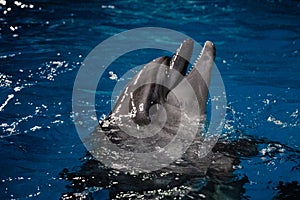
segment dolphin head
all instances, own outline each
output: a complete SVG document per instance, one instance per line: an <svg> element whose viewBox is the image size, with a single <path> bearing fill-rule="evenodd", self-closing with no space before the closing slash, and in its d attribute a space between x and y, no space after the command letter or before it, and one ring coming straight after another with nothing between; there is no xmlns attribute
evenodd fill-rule
<svg viewBox="0 0 300 200"><path fill-rule="evenodd" d="M129 106L129 110L134 110L134 116L131 118L134 122L140 125L145 125L150 124L151 120L149 116L150 109L153 105L158 104L164 104L170 91L175 88L185 75L188 67L190 58L192 54L193 48L193 41L189 39L183 42L172 57L166 56L160 57L145 65L145 66L137 75L134 79L134 83L139 88L136 88L131 96Z"/></svg>
<svg viewBox="0 0 300 200"><path fill-rule="evenodd" d="M182 42L180 46L172 57L165 56L155 59L147 64L134 76L118 99L114 107L106 120L111 120L115 116L129 116L134 123L140 126L151 124L151 110L157 103L162 105L166 103L174 105L178 107L180 103L174 95L173 91L187 98L191 103L198 102L201 111L199 115L205 113L205 109L208 92L208 86L210 78L210 73L213 65L216 52L215 48L212 42L207 41L204 46L198 58L192 68L190 72L186 74L190 59L192 55L194 44L193 40L187 39ZM197 99L190 97L194 95L190 95L184 88L180 87L183 77L187 80L193 89ZM128 109L122 110L124 107Z"/></svg>
<svg viewBox="0 0 300 200"><path fill-rule="evenodd" d="M212 42L207 41L190 71L187 74L187 70L192 53L194 44L192 40L188 39L182 43L173 56L169 57L160 57L146 64L130 81L126 86L122 94L120 95L108 117L101 121L91 135L88 145L94 147L96 155L99 159L106 158L119 168L128 166L131 170L133 166L136 170L140 170L140 165L147 166L151 166L150 170L164 166L183 156L187 163L192 163L187 171L192 170L197 162L197 158L201 157L203 150L203 138L201 134L196 134L205 126L206 112L206 104L211 71L214 64L214 60L216 53L215 47ZM170 166L171 171L183 172L186 167L180 164L175 163L174 168ZM119 149L125 150L116 161L114 155L118 155ZM205 171L200 162L199 171ZM157 159L156 165L152 164L152 159ZM107 143L102 144L102 141L111 141ZM134 164L137 160L138 166ZM144 159L143 155L147 155Z"/></svg>

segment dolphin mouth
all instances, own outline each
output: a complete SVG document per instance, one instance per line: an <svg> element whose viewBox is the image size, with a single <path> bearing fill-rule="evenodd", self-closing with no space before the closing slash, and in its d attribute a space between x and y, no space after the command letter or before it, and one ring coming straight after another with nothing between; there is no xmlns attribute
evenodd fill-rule
<svg viewBox="0 0 300 200"><path fill-rule="evenodd" d="M201 66L200 65L209 60L210 61L214 61L214 59L216 55L216 49L214 43L210 41L206 41L202 49L194 63L190 68L189 71L185 72L186 73L182 75L188 76L187 77L196 70L200 71Z"/></svg>
<svg viewBox="0 0 300 200"><path fill-rule="evenodd" d="M174 69L178 71L181 75L185 76L186 75L190 59L191 58L194 46L194 43L192 39L185 39L181 44L174 55L173 56L170 63L170 69Z"/></svg>
<svg viewBox="0 0 300 200"><path fill-rule="evenodd" d="M200 76L207 76L203 78L205 79L209 79L210 74L205 74L201 73L206 69L204 68L210 68L207 70L211 70L211 64L212 66L216 55L216 49L214 44L210 41L206 41L202 49L194 63L190 68L188 72L188 67L190 63L190 61L194 48L194 41L191 39L187 39L182 42L180 46L169 62L169 70L173 69L180 73L180 74L176 73L168 72L169 76L171 76L171 82L173 83L173 87L171 87L171 89L180 83L179 82L184 78L181 76L184 76L192 81L197 81L192 78L194 76L194 72L200 74ZM165 59L162 63L162 61L157 61L161 64L166 64L166 63ZM201 79L201 77L196 77Z"/></svg>
<svg viewBox="0 0 300 200"><path fill-rule="evenodd" d="M155 73L157 73L153 76L157 77L158 82L166 87L167 88L158 87L157 86L156 91L161 97L162 95L163 99L167 96L169 92L179 84L187 73L188 66L189 66L194 46L194 41L191 39L185 39L181 44L172 57L164 56L156 59L152 62L158 64L152 68Z"/></svg>
<svg viewBox="0 0 300 200"><path fill-rule="evenodd" d="M187 71L194 48L194 41L191 39L187 39L182 42L180 46L172 57L169 65L169 69L171 69L168 73L168 78L165 77L166 80L169 81L168 88L169 90L162 95L168 96L166 95L175 88L181 83L183 79L186 79L194 89L198 99L206 100L208 89L210 82L210 77L216 54L216 49L214 44L210 41L206 41L202 49L194 63L191 66L188 71ZM172 69L176 70L178 73L172 73Z"/></svg>

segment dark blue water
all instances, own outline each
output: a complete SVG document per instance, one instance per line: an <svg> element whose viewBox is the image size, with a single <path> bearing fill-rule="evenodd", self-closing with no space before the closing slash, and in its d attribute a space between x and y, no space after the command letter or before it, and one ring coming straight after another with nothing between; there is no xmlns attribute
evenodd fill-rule
<svg viewBox="0 0 300 200"><path fill-rule="evenodd" d="M76 131L72 118L72 90L76 75L84 59L93 48L108 37L129 29L148 26L169 28L186 34L201 43L210 40L215 43L217 50L216 63L221 73L226 88L228 103L228 114L224 132L229 135L253 137L256 142L259 153L255 156L241 159L240 165L234 173L240 177L247 177L249 181L243 185L243 198L258 199L271 199L283 193L285 189L293 194L299 194L300 149L299 145L300 137L300 3L296 1L176 1L118 1L114 2L102 1L12 1L0 0L0 158L0 199L23 199L39 197L37 199L59 199L63 194L74 191L68 187L71 183L59 175L65 168L75 171L82 165L86 151ZM119 75L137 64L145 63L154 53L148 51L130 54L129 60L121 59L119 68L114 68L113 73ZM98 112L105 115L110 109L110 92L103 93ZM110 189L102 188L92 189L86 188L95 199L107 199ZM115 80L108 79L107 88L115 84Z"/></svg>

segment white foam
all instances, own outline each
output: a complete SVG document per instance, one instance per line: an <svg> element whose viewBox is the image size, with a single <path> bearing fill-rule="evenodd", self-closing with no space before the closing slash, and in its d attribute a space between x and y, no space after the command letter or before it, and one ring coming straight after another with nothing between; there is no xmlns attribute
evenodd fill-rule
<svg viewBox="0 0 300 200"><path fill-rule="evenodd" d="M118 78L119 77L115 74L113 73L115 72L111 71L109 72L110 76L109 78L112 80L117 80Z"/></svg>
<svg viewBox="0 0 300 200"><path fill-rule="evenodd" d="M0 0L0 4L4 6L6 5L6 1L4 0Z"/></svg>
<svg viewBox="0 0 300 200"><path fill-rule="evenodd" d="M14 88L14 91L17 92L21 91L22 88L23 90L23 87L18 87L18 86Z"/></svg>
<svg viewBox="0 0 300 200"><path fill-rule="evenodd" d="M35 131L41 129L43 127L39 126L35 126L29 129L32 131Z"/></svg>
<svg viewBox="0 0 300 200"><path fill-rule="evenodd" d="M1 112L3 109L7 104L14 96L14 94L10 94L9 96L8 94L8 97L5 102L1 105L0 110Z"/></svg>

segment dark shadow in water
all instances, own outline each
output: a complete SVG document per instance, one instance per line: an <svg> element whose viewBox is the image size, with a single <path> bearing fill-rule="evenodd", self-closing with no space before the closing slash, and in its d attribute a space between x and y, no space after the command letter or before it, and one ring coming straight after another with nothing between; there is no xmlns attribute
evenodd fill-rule
<svg viewBox="0 0 300 200"><path fill-rule="evenodd" d="M298 182L297 181L287 182L285 183L281 181L279 181L278 186L274 189L277 191L277 195L273 198L276 200L298 200L300 196L300 186Z"/></svg>
<svg viewBox="0 0 300 200"><path fill-rule="evenodd" d="M245 157L249 158L258 154L256 146L256 141L250 138L247 138L236 141L219 141L213 149L213 152L223 153L221 155L231 159L233 168L230 172L226 171L221 167L222 163L216 164L211 163L204 175L198 175L181 174L170 172L163 170L154 172L135 175L130 175L123 172L112 169L108 169L95 159L88 153L82 160L82 166L71 170L65 169L60 173L60 177L70 182L66 187L68 192L62 194L61 199L155 199L153 198L162 199L213 199L220 198L241 199L245 191L243 187L248 181L247 176L241 177L233 174L234 168L239 165L241 158Z"/></svg>

